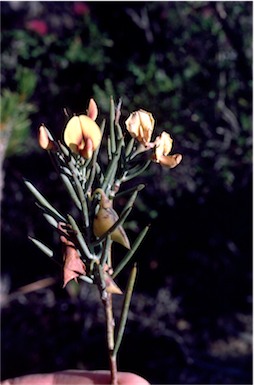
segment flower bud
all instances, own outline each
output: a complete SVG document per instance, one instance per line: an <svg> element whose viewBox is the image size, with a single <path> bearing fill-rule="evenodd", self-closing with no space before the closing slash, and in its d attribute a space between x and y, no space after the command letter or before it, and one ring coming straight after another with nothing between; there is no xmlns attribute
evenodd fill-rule
<svg viewBox="0 0 254 385"><path fill-rule="evenodd" d="M52 139L50 138L49 133L45 126L43 125L42 124L39 128L38 141L41 148L45 150L52 150L56 149L56 145Z"/></svg>
<svg viewBox="0 0 254 385"><path fill-rule="evenodd" d="M98 115L98 110L96 102L91 98L89 102L87 113L87 116L90 118L95 121Z"/></svg>
<svg viewBox="0 0 254 385"><path fill-rule="evenodd" d="M101 132L99 127L89 116L83 115L72 117L67 124L64 133L64 140L66 144L74 153L79 154L83 157L87 159L91 158L93 153L99 145L101 141Z"/></svg>
<svg viewBox="0 0 254 385"><path fill-rule="evenodd" d="M148 112L141 109L140 110L133 112L125 122L127 130L128 130L131 136L135 138L140 142L146 145L146 144L150 142L154 126L154 119L151 113Z"/></svg>

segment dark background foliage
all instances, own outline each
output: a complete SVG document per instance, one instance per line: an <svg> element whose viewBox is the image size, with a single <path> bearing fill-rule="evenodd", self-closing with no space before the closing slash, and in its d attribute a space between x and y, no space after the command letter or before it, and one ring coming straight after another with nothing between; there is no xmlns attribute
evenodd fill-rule
<svg viewBox="0 0 254 385"><path fill-rule="evenodd" d="M71 368L107 368L107 360L104 345L103 315L95 290L86 284L70 285L63 291L60 269L32 246L26 235L36 236L57 248L58 240L41 218L31 196L24 185L23 178L29 179L61 211L72 209L47 155L37 147L37 127L43 122L59 138L65 122L63 107L77 113L84 112L90 97L94 97L99 105L101 121L108 114L110 94L123 101L122 124L131 111L142 108L152 112L156 120L156 132L169 131L174 139L174 151L183 153L183 161L175 170L166 170L155 164L140 179L146 186L127 225L127 232L133 240L146 223L151 223L150 232L139 251L139 275L126 332L119 358L119 369L138 372L153 383L251 383L252 264L252 2L1 2L2 40L1 71L1 159L3 163L2 180L2 379L28 373L45 372ZM51 286L25 294L15 292L19 287L47 277L54 277ZM123 274L119 281L120 286L125 287L127 275ZM121 255L121 247L115 246L115 258ZM115 305L120 309L120 298Z"/></svg>

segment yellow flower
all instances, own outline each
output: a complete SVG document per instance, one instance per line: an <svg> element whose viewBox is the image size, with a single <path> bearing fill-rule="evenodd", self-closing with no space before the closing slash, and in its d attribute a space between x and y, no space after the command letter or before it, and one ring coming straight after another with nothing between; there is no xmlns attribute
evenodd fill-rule
<svg viewBox="0 0 254 385"><path fill-rule="evenodd" d="M126 127L132 137L136 138L137 140L145 145L146 145L150 142L154 126L154 119L151 113L148 112L141 109L132 113L131 113L127 120L125 121Z"/></svg>
<svg viewBox="0 0 254 385"><path fill-rule="evenodd" d="M177 166L181 161L182 160L182 156L183 155L179 154L168 155L172 149L173 141L169 134L165 132L162 132L162 134L156 138L155 142L154 153L152 159L153 161L169 168L173 168Z"/></svg>
<svg viewBox="0 0 254 385"><path fill-rule="evenodd" d="M99 126L95 122L95 121L88 116L84 115L79 115L71 118L67 124L64 133L64 140L67 146L75 153L79 154L83 157L87 159L91 158L94 152L100 144L101 140L101 132Z"/></svg>

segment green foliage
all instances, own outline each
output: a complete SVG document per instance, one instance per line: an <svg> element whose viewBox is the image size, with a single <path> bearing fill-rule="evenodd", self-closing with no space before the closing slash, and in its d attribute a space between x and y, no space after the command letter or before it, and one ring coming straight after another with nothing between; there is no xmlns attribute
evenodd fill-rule
<svg viewBox="0 0 254 385"><path fill-rule="evenodd" d="M31 124L30 115L37 110L34 105L23 100L23 95L25 94L20 95L19 93L12 92L7 89L2 90L0 111L1 121L1 138L5 144L6 150L6 156L11 156L11 155L25 152L30 151L29 144L31 145L31 139L29 139L30 133L30 126Z"/></svg>

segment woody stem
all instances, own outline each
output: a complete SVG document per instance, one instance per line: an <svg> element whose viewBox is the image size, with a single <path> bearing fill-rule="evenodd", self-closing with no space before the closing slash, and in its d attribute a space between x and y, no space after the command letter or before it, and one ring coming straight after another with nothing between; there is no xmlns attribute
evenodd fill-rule
<svg viewBox="0 0 254 385"><path fill-rule="evenodd" d="M104 290L102 297L101 296L105 312L106 322L107 345L108 349L109 361L111 376L111 385L118 385L117 366L116 355L114 352L115 345L114 336L115 323L114 318L113 311L112 294L107 292ZM108 255L107 260L108 268L110 269L112 265L111 256L111 250L112 242L109 247Z"/></svg>
<svg viewBox="0 0 254 385"><path fill-rule="evenodd" d="M117 375L117 367L116 356L117 355L113 354L114 348L114 328L115 324L113 315L112 302L112 294L107 292L107 296L103 301L105 312L106 317L107 339L108 350L111 375L111 385L116 385L118 384Z"/></svg>

